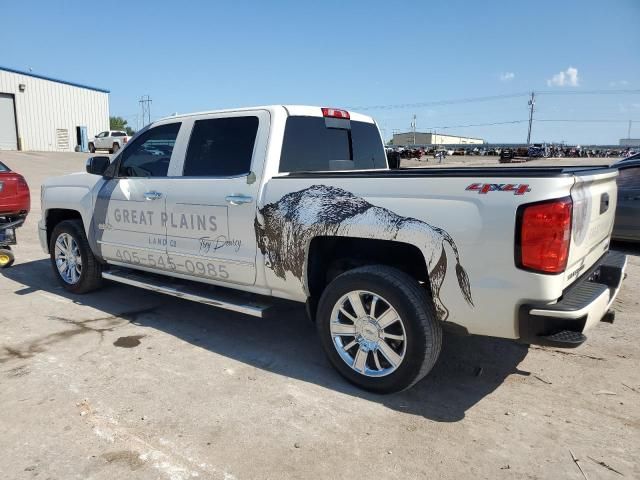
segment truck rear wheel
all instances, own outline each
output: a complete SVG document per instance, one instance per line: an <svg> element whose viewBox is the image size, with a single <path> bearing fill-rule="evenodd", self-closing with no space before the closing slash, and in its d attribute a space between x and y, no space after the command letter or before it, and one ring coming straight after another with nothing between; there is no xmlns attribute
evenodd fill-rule
<svg viewBox="0 0 640 480"><path fill-rule="evenodd" d="M439 355L442 341L442 331L431 299L415 279L395 268L381 265L373 265L350 270L336 277L323 292L318 307L317 326L323 347L334 367L350 382L367 390L380 393L391 393L409 388L425 376L433 367Z"/></svg>
<svg viewBox="0 0 640 480"><path fill-rule="evenodd" d="M97 289L102 285L101 267L90 248L82 223L78 220L64 220L54 227L51 237L49 248L52 267L57 279L65 289L73 293L82 294Z"/></svg>
<svg viewBox="0 0 640 480"><path fill-rule="evenodd" d="M111 154L117 153L120 148L119 144L117 143L113 143L112 148L110 151Z"/></svg>

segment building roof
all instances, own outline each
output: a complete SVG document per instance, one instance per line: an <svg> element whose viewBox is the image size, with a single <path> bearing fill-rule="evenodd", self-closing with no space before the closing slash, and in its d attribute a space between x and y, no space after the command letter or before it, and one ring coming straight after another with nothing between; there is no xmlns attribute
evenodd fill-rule
<svg viewBox="0 0 640 480"><path fill-rule="evenodd" d="M35 74L31 72L27 72L7 67L5 67L0 65L0 70L41 79L72 86L96 91L104 93L110 93L110 91L108 90L90 86L58 79L42 75Z"/></svg>
<svg viewBox="0 0 640 480"><path fill-rule="evenodd" d="M477 140L483 140L482 138L465 136L463 135L457 135L439 132L433 133L435 132L417 132L416 130L415 134L418 135L426 135L445 136L459 138L463 138ZM413 135L414 132L400 132L398 133L394 133L394 135Z"/></svg>

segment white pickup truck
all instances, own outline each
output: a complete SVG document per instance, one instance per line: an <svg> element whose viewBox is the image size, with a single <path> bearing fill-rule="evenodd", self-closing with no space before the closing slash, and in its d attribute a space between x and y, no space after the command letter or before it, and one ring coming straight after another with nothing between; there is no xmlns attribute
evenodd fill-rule
<svg viewBox="0 0 640 480"><path fill-rule="evenodd" d="M89 141L88 146L90 152L93 153L97 150L107 150L111 153L115 153L122 149L129 140L130 138L125 131L113 131L105 131L95 135L93 139Z"/></svg>
<svg viewBox="0 0 640 480"><path fill-rule="evenodd" d="M613 321L611 306L624 276L626 256L608 251L616 204L616 170L603 167L522 167L389 169L378 127L370 117L338 109L300 106L270 106L176 116L155 122L137 134L111 161L108 157L89 157L85 172L48 179L42 187L42 218L39 223L40 244L49 255L56 278L71 292L84 293L99 287L106 279L261 317L276 310L282 300L306 303L308 315L316 322L321 342L333 366L351 382L375 392L392 392L410 387L430 371L440 352L443 329L571 348L585 342L584 332L602 320Z"/></svg>

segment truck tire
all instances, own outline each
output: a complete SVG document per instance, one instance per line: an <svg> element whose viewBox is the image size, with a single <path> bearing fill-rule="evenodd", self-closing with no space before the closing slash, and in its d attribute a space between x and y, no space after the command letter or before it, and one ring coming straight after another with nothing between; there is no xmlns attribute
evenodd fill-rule
<svg viewBox="0 0 640 480"><path fill-rule="evenodd" d="M113 143L112 148L110 151L111 154L113 154L117 152L120 148L119 144L117 143Z"/></svg>
<svg viewBox="0 0 640 480"><path fill-rule="evenodd" d="M81 220L65 220L55 226L52 233L49 246L51 263L55 276L63 287L70 292L78 294L86 293L100 287L102 283L102 267L91 251Z"/></svg>
<svg viewBox="0 0 640 480"><path fill-rule="evenodd" d="M319 302L316 322L322 345L333 366L350 382L366 390L379 393L391 393L409 388L425 376L433 367L439 355L442 341L442 332L432 300L414 278L397 269L382 265L371 265L350 270L336 277L325 289Z"/></svg>
<svg viewBox="0 0 640 480"><path fill-rule="evenodd" d="M95 153L96 150L94 144L89 142L88 147L90 153Z"/></svg>

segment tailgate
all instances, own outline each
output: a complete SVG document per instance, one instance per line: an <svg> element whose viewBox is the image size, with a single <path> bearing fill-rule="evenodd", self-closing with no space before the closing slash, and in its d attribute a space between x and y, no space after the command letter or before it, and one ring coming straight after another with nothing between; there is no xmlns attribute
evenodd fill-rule
<svg viewBox="0 0 640 480"><path fill-rule="evenodd" d="M585 272L608 250L610 238L614 222L617 199L617 188L616 183L617 171L608 170L596 170L591 174L576 175L576 181L571 190L573 205L572 232L568 263L565 272L564 283L565 287L574 282L581 274Z"/></svg>

